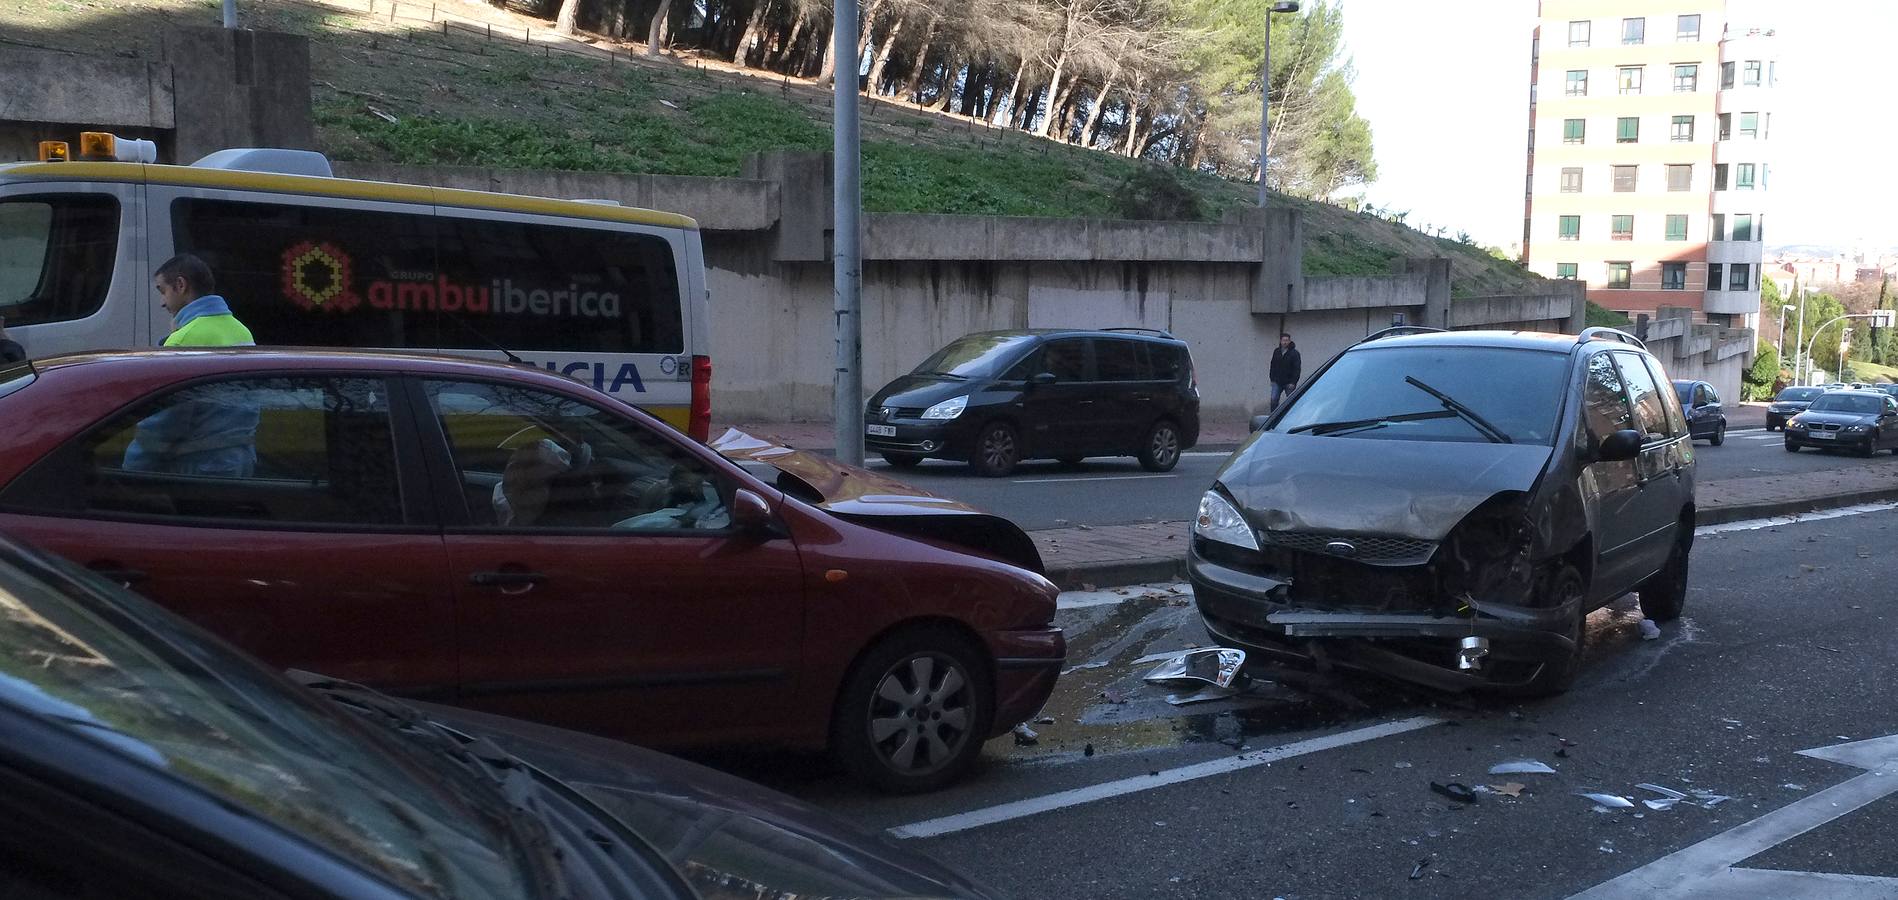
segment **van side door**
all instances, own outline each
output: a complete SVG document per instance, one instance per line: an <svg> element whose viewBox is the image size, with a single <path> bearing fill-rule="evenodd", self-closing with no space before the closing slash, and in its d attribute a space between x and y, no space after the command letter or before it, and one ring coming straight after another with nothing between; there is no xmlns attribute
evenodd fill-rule
<svg viewBox="0 0 1898 900"><path fill-rule="evenodd" d="M1598 561L1594 582L1597 587L1624 585L1629 577L1642 533L1634 514L1640 489L1636 460L1604 461L1595 457L1603 439L1619 431L1635 427L1624 381L1609 352L1598 352L1587 358L1583 394L1583 420L1590 461L1579 478L1582 496L1594 498L1593 525Z"/></svg>
<svg viewBox="0 0 1898 900"><path fill-rule="evenodd" d="M4 318L9 338L20 343L31 359L88 350L143 347L150 341L148 310L158 306L152 291L143 226L144 184L63 182L0 185L0 318Z"/></svg>

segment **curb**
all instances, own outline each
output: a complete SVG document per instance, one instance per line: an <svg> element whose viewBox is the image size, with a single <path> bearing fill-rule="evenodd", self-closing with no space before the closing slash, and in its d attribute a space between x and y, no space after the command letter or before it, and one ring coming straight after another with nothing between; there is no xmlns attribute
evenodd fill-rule
<svg viewBox="0 0 1898 900"><path fill-rule="evenodd" d="M1061 591L1106 589L1140 584L1184 580L1186 576L1186 559L1181 557L1144 557L1093 563L1048 567L1047 576ZM1886 501L1898 501L1898 486L1824 496L1763 503L1739 504L1702 510L1696 516L1696 526L1714 525Z"/></svg>

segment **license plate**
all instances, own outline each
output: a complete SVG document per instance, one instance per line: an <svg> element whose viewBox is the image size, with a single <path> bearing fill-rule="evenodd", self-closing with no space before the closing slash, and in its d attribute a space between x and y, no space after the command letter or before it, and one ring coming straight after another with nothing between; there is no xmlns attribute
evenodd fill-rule
<svg viewBox="0 0 1898 900"><path fill-rule="evenodd" d="M1837 437L1836 433L1827 431L1813 431L1808 434L1810 438L1816 440L1833 440Z"/></svg>
<svg viewBox="0 0 1898 900"><path fill-rule="evenodd" d="M866 433L871 436L892 437L896 436L896 427L887 425L873 425L866 425Z"/></svg>

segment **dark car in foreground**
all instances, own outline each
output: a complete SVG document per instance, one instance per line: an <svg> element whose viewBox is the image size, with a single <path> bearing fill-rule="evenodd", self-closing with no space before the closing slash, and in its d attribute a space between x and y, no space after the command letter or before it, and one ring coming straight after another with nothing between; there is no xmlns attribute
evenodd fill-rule
<svg viewBox="0 0 1898 900"><path fill-rule="evenodd" d="M1719 396L1713 386L1705 381L1691 380L1677 380L1671 384L1687 419L1692 440L1708 440L1712 446L1722 446L1728 425Z"/></svg>
<svg viewBox="0 0 1898 900"><path fill-rule="evenodd" d="M425 355L249 349L65 356L0 371L0 422L21 423L0 455L0 528L104 573L213 630L273 665L318 671L386 690L667 748L761 743L830 749L862 778L892 791L939 788L969 769L984 742L1032 716L1050 694L1066 650L1034 543L1014 524L862 469L730 433L717 445L769 479L638 410L579 383L535 368Z"/></svg>
<svg viewBox="0 0 1898 900"><path fill-rule="evenodd" d="M1682 614L1693 534L1695 463L1684 414L1659 362L1632 336L1599 327L1578 336L1503 332L1444 332L1412 327L1380 332L1335 356L1226 463L1201 501L1189 548L1189 572L1200 613L1216 641L1286 662L1364 669L1449 690L1484 688L1526 693L1562 691L1577 674L1587 613L1633 590L1647 618L1667 622Z"/></svg>
<svg viewBox="0 0 1898 900"><path fill-rule="evenodd" d="M1782 389L1769 405L1767 410L1765 427L1769 431L1779 430L1784 428L1789 419L1808 408L1813 401L1826 392L1826 388L1813 386L1794 386Z"/></svg>
<svg viewBox="0 0 1898 900"><path fill-rule="evenodd" d="M908 467L931 457L966 461L983 476L1006 476L1024 459L1051 458L1072 464L1091 456L1135 456L1147 471L1171 471L1184 451L1196 445L1200 427L1197 382L1188 346L1164 331L1125 328L1093 331L1045 329L975 333L959 338L872 395L866 410L866 446L894 466Z"/></svg>
<svg viewBox="0 0 1898 900"><path fill-rule="evenodd" d="M1898 455L1898 399L1883 391L1867 389L1829 391L1812 401L1808 408L1788 421L1785 427L1784 446L1789 453L1807 447L1826 449L1849 449L1868 457L1887 449Z"/></svg>
<svg viewBox="0 0 1898 900"><path fill-rule="evenodd" d="M987 897L986 891L888 838L872 836L785 796L659 754L592 737L475 713L408 705L357 686L302 672L287 680L190 624L71 564L0 537L0 859L0 897L274 898L720 898L744 896Z"/></svg>

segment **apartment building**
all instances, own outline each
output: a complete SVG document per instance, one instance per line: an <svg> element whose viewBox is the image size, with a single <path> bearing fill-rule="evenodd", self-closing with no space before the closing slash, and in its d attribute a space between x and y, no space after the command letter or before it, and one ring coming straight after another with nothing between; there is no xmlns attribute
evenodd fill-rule
<svg viewBox="0 0 1898 900"><path fill-rule="evenodd" d="M1584 280L1593 303L1632 315L1665 307L1691 307L1702 321L1757 328L1770 173L1771 89L1777 78L1770 30L1729 21L1724 0L1542 0L1532 55L1528 174L1525 187L1524 260L1531 270L1547 277Z"/></svg>

